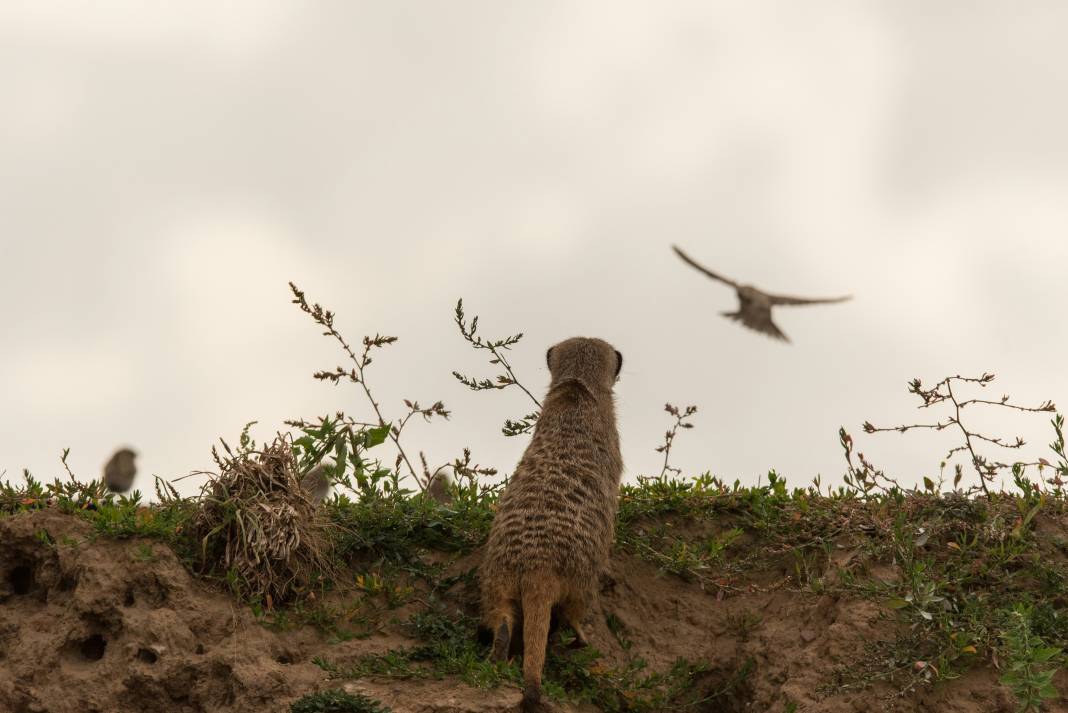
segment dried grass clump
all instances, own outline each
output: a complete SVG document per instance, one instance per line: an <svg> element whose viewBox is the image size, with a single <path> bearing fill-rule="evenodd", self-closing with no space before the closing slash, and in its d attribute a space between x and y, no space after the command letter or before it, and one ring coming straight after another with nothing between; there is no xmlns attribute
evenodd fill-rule
<svg viewBox="0 0 1068 713"><path fill-rule="evenodd" d="M297 461L287 437L277 436L274 442L258 450L244 444L235 454L224 441L225 456L213 448L213 455L220 471L203 487L198 511L193 520L193 527L201 547L201 569L204 574L224 575L235 593L251 601L259 601L270 609L316 587L333 578L325 519L301 483Z"/></svg>

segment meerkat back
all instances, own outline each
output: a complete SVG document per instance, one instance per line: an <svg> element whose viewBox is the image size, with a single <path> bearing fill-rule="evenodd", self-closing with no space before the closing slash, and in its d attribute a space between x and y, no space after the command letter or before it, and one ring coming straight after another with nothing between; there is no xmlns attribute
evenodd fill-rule
<svg viewBox="0 0 1068 713"><path fill-rule="evenodd" d="M507 658L516 618L522 610L524 638L524 711L541 710L541 679L551 611L555 605L583 644L586 640L581 622L596 591L597 581L606 564L612 542L622 466L612 390L622 365L622 356L612 346L600 339L572 338L552 347L547 353L551 381L534 434L499 503L480 570L484 622L494 633L494 657Z"/></svg>

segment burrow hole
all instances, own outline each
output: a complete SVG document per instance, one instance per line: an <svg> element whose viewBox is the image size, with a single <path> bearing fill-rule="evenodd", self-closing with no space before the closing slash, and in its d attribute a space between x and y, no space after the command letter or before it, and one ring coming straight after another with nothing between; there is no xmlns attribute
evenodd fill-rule
<svg viewBox="0 0 1068 713"><path fill-rule="evenodd" d="M100 634L93 634L80 642L78 646L78 650L84 660L89 661L98 661L102 659L105 653L107 645L107 640Z"/></svg>
<svg viewBox="0 0 1068 713"><path fill-rule="evenodd" d="M155 664L158 660L158 654L153 650L146 648L140 648L137 654L137 659L142 662L149 664Z"/></svg>
<svg viewBox="0 0 1068 713"><path fill-rule="evenodd" d="M11 591L16 595L26 595L30 593L34 586L35 580L33 569L27 565L18 565L11 570L8 576L8 581Z"/></svg>

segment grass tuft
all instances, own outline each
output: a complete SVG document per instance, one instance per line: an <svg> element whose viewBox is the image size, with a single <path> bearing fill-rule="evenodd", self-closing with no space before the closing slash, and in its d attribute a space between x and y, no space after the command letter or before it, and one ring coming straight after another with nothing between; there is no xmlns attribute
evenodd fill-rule
<svg viewBox="0 0 1068 713"><path fill-rule="evenodd" d="M251 445L234 451L223 441L224 453L212 451L220 471L205 485L190 527L199 547L198 569L202 574L224 577L236 595L248 600L262 602L269 610L315 588L334 578L330 539L326 532L326 523L319 510L302 487L293 448L286 438L280 437L260 450L253 450Z"/></svg>
<svg viewBox="0 0 1068 713"><path fill-rule="evenodd" d="M293 703L290 709L290 713L393 713L391 709L376 701L361 694L350 694L340 690L332 689L304 696Z"/></svg>

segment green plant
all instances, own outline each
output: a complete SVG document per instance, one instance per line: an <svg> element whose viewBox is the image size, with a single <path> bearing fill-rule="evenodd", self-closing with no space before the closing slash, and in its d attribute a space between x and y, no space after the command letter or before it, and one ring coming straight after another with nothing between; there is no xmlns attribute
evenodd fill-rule
<svg viewBox="0 0 1068 713"><path fill-rule="evenodd" d="M506 354L513 346L519 343L523 336L522 332L500 339L484 339L477 333L479 317L475 316L467 323L461 298L455 306L454 319L464 339L476 350L489 351L491 356L489 363L502 368L503 372L492 379L470 377L456 371L451 372L458 381L474 391L493 390L501 390L514 386L523 391L535 405L536 410L517 420L506 419L502 432L505 436L515 436L531 432L540 414L541 403L517 378Z"/></svg>
<svg viewBox="0 0 1068 713"><path fill-rule="evenodd" d="M35 531L35 539L50 549L55 547L55 540L47 530L42 528Z"/></svg>
<svg viewBox="0 0 1068 713"><path fill-rule="evenodd" d="M1041 711L1044 701L1059 698L1059 693L1053 683L1053 677L1063 662L1061 648L1048 646L1032 631L1030 610L1024 606L1017 606L1008 615L1004 638L1007 668L999 681L1012 690L1020 705L1018 713Z"/></svg>
<svg viewBox="0 0 1068 713"><path fill-rule="evenodd" d="M306 695L299 699L290 706L290 713L391 713L391 709L376 701L361 694L350 694L337 689L333 689Z"/></svg>
<svg viewBox="0 0 1068 713"><path fill-rule="evenodd" d="M349 368L338 366L331 370L320 370L313 375L315 379L337 384L344 380L360 386L374 415L375 423L353 421L339 412L335 420L319 419L318 428L302 421L290 422L303 431L308 440L302 442L302 467L311 467L326 453L336 448L335 477L340 477L345 470L347 457L351 458L358 481L366 466L359 457L360 448L369 448L388 439L392 441L398 455L391 475L395 486L402 463L406 467L407 475L422 488L426 488L429 479L426 475L421 479L402 444L401 436L412 418L418 415L428 422L435 416L449 418L450 413L441 401L434 402L429 408L422 408L417 401L403 399L408 412L398 420L386 419L379 403L375 398L367 380L367 369L373 362L372 351L396 343L398 337L378 335L362 337L363 350L359 357L334 324L335 314L316 303L309 303L304 293L294 283L289 282L294 303L324 330L323 335L331 337L339 344L351 363ZM385 477L380 468L375 468L373 474L380 479Z"/></svg>
<svg viewBox="0 0 1068 713"><path fill-rule="evenodd" d="M142 542L137 545L134 555L135 559L142 562L152 562L156 560L156 555L151 543Z"/></svg>
<svg viewBox="0 0 1068 713"><path fill-rule="evenodd" d="M1054 469L1054 475L1046 481L1055 488L1055 492L1059 495L1063 494L1065 485L1068 481L1068 455L1066 451L1064 432L1064 419L1062 415L1057 413L1051 422L1055 432L1054 440L1049 445L1052 452L1056 455L1058 460L1056 464L1052 464L1040 457L1039 462L1040 467L1048 467Z"/></svg>

